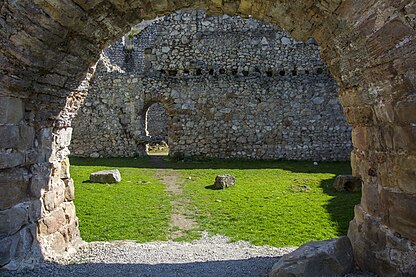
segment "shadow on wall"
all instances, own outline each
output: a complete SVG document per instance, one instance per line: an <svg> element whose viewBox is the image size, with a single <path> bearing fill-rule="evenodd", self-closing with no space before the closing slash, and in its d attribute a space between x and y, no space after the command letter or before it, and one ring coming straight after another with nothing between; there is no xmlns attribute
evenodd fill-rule
<svg viewBox="0 0 416 277"><path fill-rule="evenodd" d="M109 264L99 263L90 263L63 265L48 263L38 266L32 271L26 271L19 273L5 273L4 277L19 276L49 276L53 277L58 276L64 277L83 276L130 276L134 277L141 276L196 276L200 277L225 276L229 277L234 276L238 277L245 276L255 277L266 276L271 269L274 263L278 261L280 257L257 257L243 260L231 260L202 262L184 263L150 264L140 263L135 264L113 263Z"/></svg>

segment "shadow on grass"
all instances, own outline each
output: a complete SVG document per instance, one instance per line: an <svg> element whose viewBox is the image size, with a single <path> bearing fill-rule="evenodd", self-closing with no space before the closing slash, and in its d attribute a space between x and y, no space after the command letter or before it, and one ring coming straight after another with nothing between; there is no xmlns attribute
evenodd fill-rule
<svg viewBox="0 0 416 277"><path fill-rule="evenodd" d="M157 169L281 169L298 173L322 173L347 174L351 172L350 162L320 162L315 166L312 161L273 160L244 160L232 159L228 160L222 159L196 159L176 160L160 156L151 156L153 157L135 158L90 158L70 157L70 161L72 165L81 166L97 166L114 167L144 168Z"/></svg>
<svg viewBox="0 0 416 277"><path fill-rule="evenodd" d="M331 216L331 220L337 224L338 235L341 236L347 235L349 223L354 217L354 206L360 203L361 196L361 192L339 192L334 189L333 185L335 178L323 180L320 185L320 186L326 194L333 197L325 207Z"/></svg>
<svg viewBox="0 0 416 277"><path fill-rule="evenodd" d="M213 185L211 185L205 186L205 189L214 190L220 190L223 189L216 186L215 185L214 183Z"/></svg>

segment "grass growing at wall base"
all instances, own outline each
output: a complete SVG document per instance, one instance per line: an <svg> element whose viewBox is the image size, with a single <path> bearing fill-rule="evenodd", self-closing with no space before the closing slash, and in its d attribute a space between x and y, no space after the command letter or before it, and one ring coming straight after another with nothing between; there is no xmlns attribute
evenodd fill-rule
<svg viewBox="0 0 416 277"><path fill-rule="evenodd" d="M353 217L353 208L360 200L361 193L345 193L335 192L332 188L333 179L339 174L349 174L351 170L348 162L325 162L315 166L310 162L280 161L245 161L203 160L201 161L173 161L165 163L167 168L177 170L182 176L183 194L175 197L182 199L185 206L186 215L196 220L198 226L193 230L185 232L185 236L177 240L191 240L197 238L200 231L206 230L211 234L223 234L234 240L246 240L258 245L289 246L297 246L309 241L328 239L346 234L349 222ZM86 241L99 240L133 239L142 242L147 241L166 240L169 232L169 215L171 211L170 201L177 199L168 196L162 184L154 177L155 167L148 159L79 159L71 158L71 174L76 184L76 205L82 236ZM93 171L117 167L121 171L123 182L113 185L104 185L83 183ZM216 174L235 174L237 183L234 188L223 190L213 190L206 188L213 184ZM152 185L143 185L141 181L149 181Z"/></svg>

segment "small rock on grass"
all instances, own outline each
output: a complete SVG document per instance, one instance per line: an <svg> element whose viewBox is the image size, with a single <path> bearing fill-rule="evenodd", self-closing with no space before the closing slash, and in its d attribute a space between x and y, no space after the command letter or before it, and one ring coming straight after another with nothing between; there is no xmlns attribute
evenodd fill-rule
<svg viewBox="0 0 416 277"><path fill-rule="evenodd" d="M106 170L95 172L90 174L90 182L95 183L117 183L121 181L121 175L118 169L114 169L116 170Z"/></svg>
<svg viewBox="0 0 416 277"><path fill-rule="evenodd" d="M216 189L222 189L234 186L235 184L235 178L233 175L227 174L223 174L225 175L220 175L216 176L215 182L213 186L215 190Z"/></svg>

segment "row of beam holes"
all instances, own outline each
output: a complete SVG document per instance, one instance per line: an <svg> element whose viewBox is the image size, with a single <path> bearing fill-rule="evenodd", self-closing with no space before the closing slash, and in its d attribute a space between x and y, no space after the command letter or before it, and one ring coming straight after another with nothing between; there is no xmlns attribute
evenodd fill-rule
<svg viewBox="0 0 416 277"><path fill-rule="evenodd" d="M287 72L285 70L281 70L277 72L271 69L265 70L265 74L269 77L277 76L277 74L281 76L286 76ZM160 70L160 73L169 75L170 76L174 77L178 75L178 71L176 70ZM201 76L202 74L202 69L199 68L195 70L195 75L197 76ZM224 68L220 68L217 72L221 75L226 74L226 70ZM288 72L293 76L295 76L299 73L295 69ZM323 68L318 68L316 71L317 74L323 74L324 72ZM208 74L212 76L216 73L215 72L212 68L208 70ZM232 69L234 70L231 70L231 74L235 76L239 73L236 69ZM242 71L243 76L249 76L250 72L246 70ZM184 69L182 74L190 75L190 70L186 69ZM255 68L255 72L261 74L262 74L261 70L259 68ZM304 74L308 74L311 73L307 70L305 70Z"/></svg>

